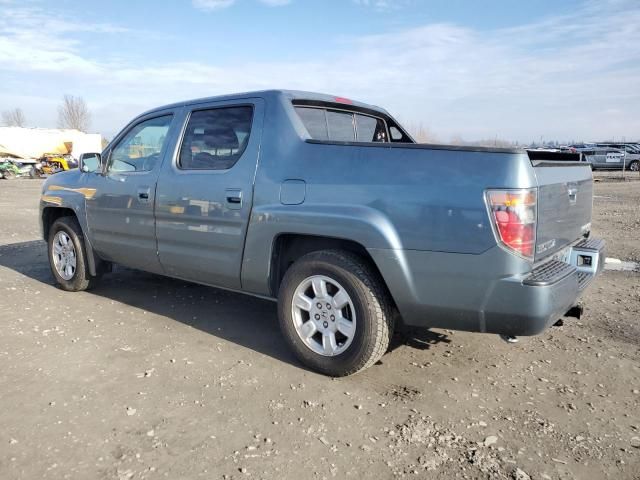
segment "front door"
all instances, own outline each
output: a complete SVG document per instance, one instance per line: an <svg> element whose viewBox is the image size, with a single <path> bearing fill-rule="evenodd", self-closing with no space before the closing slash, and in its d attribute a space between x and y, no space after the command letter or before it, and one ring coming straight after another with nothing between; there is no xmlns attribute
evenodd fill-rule
<svg viewBox="0 0 640 480"><path fill-rule="evenodd" d="M156 232L160 262L166 273L172 276L202 283L230 288L240 288L240 273L245 237L253 200L253 182L258 159L264 111L263 99L245 99L237 102L230 101L201 104L185 108L186 126L172 158L163 165L158 184L156 200Z"/></svg>
<svg viewBox="0 0 640 480"><path fill-rule="evenodd" d="M103 157L106 163L101 173L87 174L87 187L95 190L92 196L87 196L86 205L90 239L95 250L102 258L131 267L161 274L162 270L158 260L155 236L154 203L157 179L172 131L174 120L174 112L169 111L142 119L123 132L109 150L104 152Z"/></svg>

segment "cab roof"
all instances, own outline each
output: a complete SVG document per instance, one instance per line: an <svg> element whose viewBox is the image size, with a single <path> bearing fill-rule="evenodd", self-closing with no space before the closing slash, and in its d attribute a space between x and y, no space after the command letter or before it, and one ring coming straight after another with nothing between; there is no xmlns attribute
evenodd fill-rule
<svg viewBox="0 0 640 480"><path fill-rule="evenodd" d="M142 116L171 108L179 108L185 106L218 101L239 100L258 97L268 99L284 98L293 101L312 101L333 104L340 104L346 107L352 107L373 110L388 116L390 115L385 109L369 104L344 97L320 93L294 90L274 89L270 90L254 91L193 99L174 103L155 108L145 112L138 116Z"/></svg>

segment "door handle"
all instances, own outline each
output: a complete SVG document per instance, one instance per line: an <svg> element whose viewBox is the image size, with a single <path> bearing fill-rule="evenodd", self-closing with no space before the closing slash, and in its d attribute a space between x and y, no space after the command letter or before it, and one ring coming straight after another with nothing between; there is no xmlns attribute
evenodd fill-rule
<svg viewBox="0 0 640 480"><path fill-rule="evenodd" d="M239 189L227 189L225 193L226 204L229 209L242 209L242 191Z"/></svg>
<svg viewBox="0 0 640 480"><path fill-rule="evenodd" d="M140 188L142 189L138 189L138 198L139 200L144 202L148 202L150 198L150 188Z"/></svg>

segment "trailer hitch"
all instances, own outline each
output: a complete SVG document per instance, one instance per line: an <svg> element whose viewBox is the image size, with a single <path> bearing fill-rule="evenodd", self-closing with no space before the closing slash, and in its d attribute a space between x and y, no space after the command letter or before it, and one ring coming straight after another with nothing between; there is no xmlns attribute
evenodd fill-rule
<svg viewBox="0 0 640 480"><path fill-rule="evenodd" d="M583 313L584 307L581 305L575 305L568 310L563 317L570 317L580 319ZM564 326L564 319L562 318L556 321L552 326L559 327Z"/></svg>
<svg viewBox="0 0 640 480"><path fill-rule="evenodd" d="M574 317L572 318L580 319L583 313L584 309L585 308L581 305L575 305L566 312L564 316L567 317Z"/></svg>

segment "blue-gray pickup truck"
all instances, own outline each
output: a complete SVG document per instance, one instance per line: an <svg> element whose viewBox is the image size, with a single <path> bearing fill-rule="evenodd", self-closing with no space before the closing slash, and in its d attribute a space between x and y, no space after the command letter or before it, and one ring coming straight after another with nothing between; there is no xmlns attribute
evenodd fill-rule
<svg viewBox="0 0 640 480"><path fill-rule="evenodd" d="M355 373L374 364L387 350L396 322L415 327L433 327L499 334L509 338L540 333L574 307L580 294L602 269L605 242L590 237L592 206L592 175L589 166L570 154L416 144L403 127L384 109L340 97L293 91L265 91L187 101L154 109L133 119L100 154L84 154L78 170L55 174L44 183L41 200L41 220L53 275L61 288L72 292L87 289L115 264L276 300L280 325L287 343L304 364L327 375L338 376Z"/></svg>

